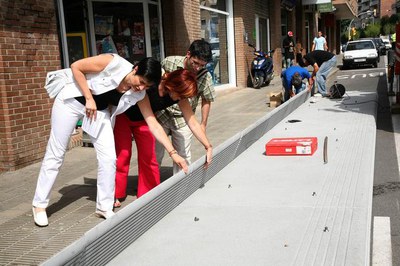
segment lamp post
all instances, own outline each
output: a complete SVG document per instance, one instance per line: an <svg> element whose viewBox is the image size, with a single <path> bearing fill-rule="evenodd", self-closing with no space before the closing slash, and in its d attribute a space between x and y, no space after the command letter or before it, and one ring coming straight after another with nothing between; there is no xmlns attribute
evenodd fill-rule
<svg viewBox="0 0 400 266"><path fill-rule="evenodd" d="M349 26L348 27L348 38L350 41L351 37L350 32L351 28L351 24L352 24L355 18L353 18L350 22ZM375 11L369 10L368 11L362 12L355 17L357 18L362 15L366 14L370 14L374 12Z"/></svg>

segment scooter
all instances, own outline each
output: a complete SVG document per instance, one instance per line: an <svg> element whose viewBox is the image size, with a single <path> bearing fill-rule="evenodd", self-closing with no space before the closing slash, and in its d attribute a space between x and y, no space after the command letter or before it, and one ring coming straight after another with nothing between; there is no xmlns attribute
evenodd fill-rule
<svg viewBox="0 0 400 266"><path fill-rule="evenodd" d="M254 53L255 57L252 62L251 67L251 75L252 83L253 87L258 89L262 86L268 86L273 78L273 71L274 73L273 66L272 56L274 49L266 53L260 50L258 50L251 44L247 44L254 49Z"/></svg>

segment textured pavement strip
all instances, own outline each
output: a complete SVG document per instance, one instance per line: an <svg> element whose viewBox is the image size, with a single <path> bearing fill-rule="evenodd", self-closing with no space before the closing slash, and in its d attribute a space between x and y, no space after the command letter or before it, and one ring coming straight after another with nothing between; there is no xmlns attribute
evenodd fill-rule
<svg viewBox="0 0 400 266"><path fill-rule="evenodd" d="M87 231L102 221L94 215L96 194L96 183L97 165L93 148L77 147L67 152L65 161L51 193L51 201L48 210L50 226L43 228L38 228L33 224L31 208L31 203L41 163L37 163L15 171L0 174L0 265L34 265L39 264L73 242L80 237ZM216 102L212 105L210 117L208 123L208 136L215 147L252 123L269 111L267 95L270 91L276 91L281 89L280 79L275 78L270 86L258 90L250 88L218 91ZM134 182L137 178L136 151L134 144L130 171L129 194L122 206L125 206L133 201ZM204 155L204 149L195 138L193 142L192 155L194 161ZM171 162L166 156L162 166L163 171L170 171ZM200 112L196 111L198 118Z"/></svg>

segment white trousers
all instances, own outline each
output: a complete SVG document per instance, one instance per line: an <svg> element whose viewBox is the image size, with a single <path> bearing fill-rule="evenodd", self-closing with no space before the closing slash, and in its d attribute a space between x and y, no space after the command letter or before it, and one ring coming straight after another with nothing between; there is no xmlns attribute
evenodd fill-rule
<svg viewBox="0 0 400 266"><path fill-rule="evenodd" d="M171 123L166 124L168 125L163 125L164 130L167 135L171 135L171 140L175 150L177 151L179 155L185 159L188 165L192 164L191 163L191 142L193 134L189 127L186 124L184 127L177 129ZM162 161L164 156L165 149L163 145L156 140L156 151L158 164L161 166ZM179 166L174 163L173 166L173 174L175 174L181 170Z"/></svg>
<svg viewBox="0 0 400 266"><path fill-rule="evenodd" d="M71 135L79 119L82 119L85 114L85 106L73 99L62 100L57 97L53 105L51 119L51 131L44 158L41 166L36 189L33 201L33 206L43 208L47 208L49 202L51 190L65 157ZM108 110L98 111L102 112L106 115L97 138L90 137L96 151L98 163L97 186L97 195L96 208L103 211L108 211L113 209L115 182L116 158L113 131L110 120L110 114Z"/></svg>

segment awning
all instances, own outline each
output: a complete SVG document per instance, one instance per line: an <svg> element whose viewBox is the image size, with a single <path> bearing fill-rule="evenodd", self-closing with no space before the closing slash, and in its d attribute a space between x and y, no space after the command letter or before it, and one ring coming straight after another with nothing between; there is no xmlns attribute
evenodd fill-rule
<svg viewBox="0 0 400 266"><path fill-rule="evenodd" d="M301 5L319 5L324 10L321 12L330 12L325 8L328 4L332 4L332 12L334 12L336 20L347 19L351 19L356 17L357 11L357 1L355 0L303 0Z"/></svg>
<svg viewBox="0 0 400 266"><path fill-rule="evenodd" d="M330 3L333 1L329 0L303 0L302 3L302 5L314 5L323 4Z"/></svg>

